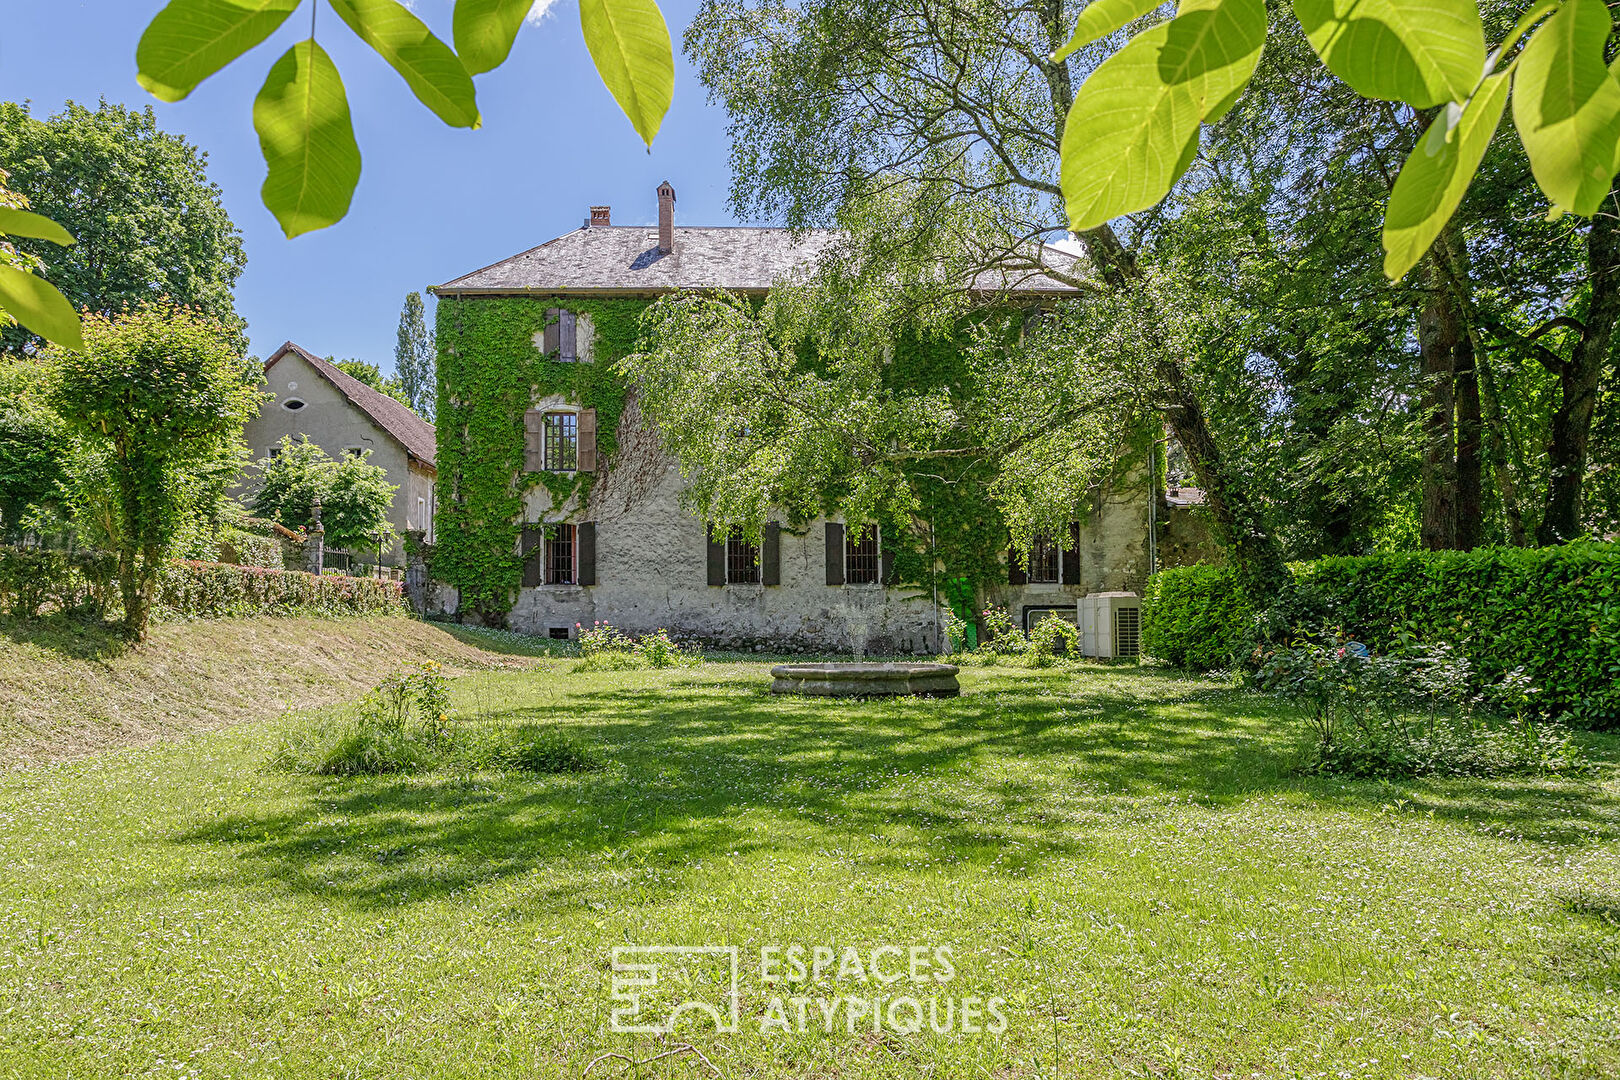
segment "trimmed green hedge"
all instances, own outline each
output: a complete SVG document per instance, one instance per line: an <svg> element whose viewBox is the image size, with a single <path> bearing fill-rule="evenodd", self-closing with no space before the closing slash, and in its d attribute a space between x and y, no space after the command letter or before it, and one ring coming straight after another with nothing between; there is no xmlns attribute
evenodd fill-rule
<svg viewBox="0 0 1620 1080"><path fill-rule="evenodd" d="M211 618L240 616L341 615L403 612L402 585L393 581L328 574L318 576L303 572L181 560L163 567L154 610L159 618Z"/></svg>
<svg viewBox="0 0 1620 1080"><path fill-rule="evenodd" d="M1204 671L1233 666L1233 655L1246 639L1253 622L1253 611L1234 572L1225 565L1198 565L1159 572L1150 581L1145 595L1141 644L1143 652L1177 666Z"/></svg>
<svg viewBox="0 0 1620 1080"><path fill-rule="evenodd" d="M1464 552L1416 552L1327 559L1291 566L1297 588L1275 615L1296 633L1327 627L1383 652L1394 646L1403 629L1423 644L1453 644L1469 659L1480 685L1495 683L1507 671L1522 667L1538 690L1539 711L1594 726L1620 724L1620 545L1586 543L1539 549L1495 548ZM1246 605L1231 599L1235 587L1219 568L1198 567L1161 572L1151 586L1142 643L1150 654L1184 666L1222 666L1209 659L1244 644L1254 620Z"/></svg>

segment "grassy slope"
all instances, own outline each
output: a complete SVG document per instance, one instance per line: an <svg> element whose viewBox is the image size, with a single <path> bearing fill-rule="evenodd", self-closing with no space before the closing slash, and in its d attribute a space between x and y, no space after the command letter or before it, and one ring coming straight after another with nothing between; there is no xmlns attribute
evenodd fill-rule
<svg viewBox="0 0 1620 1080"><path fill-rule="evenodd" d="M745 959L740 1034L689 1036L725 1077L1101 1076L1608 1077L1620 1072L1620 781L1437 781L1388 784L1295 779L1288 770L1294 728L1255 700L1211 683L1127 669L1053 673L969 669L960 700L830 703L768 697L762 664L712 664L696 670L579 675L553 661L526 672L483 673L456 680L457 706L474 721L553 720L606 747L616 762L604 773L549 778L429 777L333 781L266 773L264 759L294 717L0 777L0 1076L574 1076L608 1050L645 1059L669 1044L608 1033L610 949L616 944L951 945L958 973L947 992L1008 998L1005 1035L759 1034L757 1018L774 992ZM634 1071L642 1077L709 1075L688 1056ZM840 979L811 996L871 995L873 988Z"/></svg>
<svg viewBox="0 0 1620 1080"><path fill-rule="evenodd" d="M155 625L149 641L135 648L106 630L59 618L27 621L0 616L0 767L54 759L277 715L282 709L315 707L357 695L391 671L431 656L456 667L489 667L506 659L489 649L508 647L461 631L399 617L335 619L235 619Z"/></svg>

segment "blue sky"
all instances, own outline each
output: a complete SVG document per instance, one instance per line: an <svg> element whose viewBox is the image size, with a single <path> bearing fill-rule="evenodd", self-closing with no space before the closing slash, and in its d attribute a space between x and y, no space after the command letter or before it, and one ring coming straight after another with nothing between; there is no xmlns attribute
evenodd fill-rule
<svg viewBox="0 0 1620 1080"><path fill-rule="evenodd" d="M361 44L328 8L321 11L316 34L343 74L364 166L351 213L337 226L288 241L258 199L265 170L251 122L251 102L275 58L308 32L307 7L266 42L175 105L157 102L135 83L134 44L162 0L0 0L0 100L31 100L36 116L56 112L68 98L92 105L101 97L135 106L154 105L162 128L182 135L207 152L210 178L222 188L228 212L242 232L249 263L236 288L237 308L248 321L253 351L263 357L288 338L321 355L364 358L390 370L398 316L405 294L517 253L580 225L591 204L610 204L615 224L656 221L656 185L666 178L676 187L678 223L733 224L725 206L729 175L724 113L707 104L693 72L680 55L680 37L696 8L696 0L662 0L676 44L676 98L650 156L596 75L579 32L577 0L556 0L544 17L525 26L506 65L476 80L484 127L474 132L450 129L414 100L401 78ZM443 39L450 40L451 0L414 0L411 6Z"/></svg>

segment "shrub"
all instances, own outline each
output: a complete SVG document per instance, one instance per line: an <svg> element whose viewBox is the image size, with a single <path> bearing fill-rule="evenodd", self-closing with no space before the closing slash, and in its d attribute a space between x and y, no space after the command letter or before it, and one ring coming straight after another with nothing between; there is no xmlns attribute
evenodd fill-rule
<svg viewBox="0 0 1620 1080"><path fill-rule="evenodd" d="M188 561L167 564L160 575L156 607L161 617L204 618L263 615L279 616L392 613L404 610L401 584L391 581L335 575L318 576L302 572Z"/></svg>
<svg viewBox="0 0 1620 1080"><path fill-rule="evenodd" d="M680 665L691 665L703 662L701 648L695 645L681 646L663 629L635 638L599 619L588 629L577 623L581 662L574 667L576 671L632 670L644 667L665 668Z"/></svg>
<svg viewBox="0 0 1620 1080"><path fill-rule="evenodd" d="M1006 609L989 606L982 611L981 619L986 635L977 646L977 652L987 659L1002 656L1021 655L1029 649L1029 639L1018 627L1010 612Z"/></svg>
<svg viewBox="0 0 1620 1080"><path fill-rule="evenodd" d="M1247 639L1255 616L1233 570L1222 565L1201 565L1161 571L1150 580L1144 600L1140 647L1144 653L1180 667L1203 671L1233 666L1233 657Z"/></svg>
<svg viewBox="0 0 1620 1080"><path fill-rule="evenodd" d="M69 552L45 549L0 548L0 609L23 618L35 618L48 607L64 612L100 618L116 598L116 563L111 556L92 551Z"/></svg>
<svg viewBox="0 0 1620 1080"><path fill-rule="evenodd" d="M1028 660L1031 667L1047 667L1055 663L1059 653L1071 658L1079 658L1082 650L1079 630L1075 625L1053 613L1048 613L1040 619L1035 628L1028 636Z"/></svg>
<svg viewBox="0 0 1620 1080"><path fill-rule="evenodd" d="M1267 653L1255 679L1259 685L1302 712L1312 737L1305 763L1306 770L1359 777L1409 776L1435 774L1482 776L1524 773L1546 775L1584 772L1589 765L1567 729L1554 722L1537 722L1528 706L1535 692L1522 672L1514 672L1479 695L1471 691L1470 663L1450 646L1423 647L1406 640L1394 654L1378 654L1355 640L1339 640L1326 645L1306 640Z"/></svg>
<svg viewBox="0 0 1620 1080"><path fill-rule="evenodd" d="M1520 671L1537 689L1534 712L1598 728L1620 724L1620 544L1580 543L1541 549L1481 549L1471 552L1418 552L1330 558L1292 566L1295 587L1263 612L1248 603L1230 572L1218 567L1193 567L1160 572L1150 584L1143 631L1143 651L1180 666L1205 669L1227 665L1229 655L1241 651L1251 668L1260 658L1248 641L1262 617L1272 640L1288 640L1323 626L1385 654L1406 638L1429 646L1451 645L1468 661L1468 686L1476 695L1501 682L1509 672Z"/></svg>

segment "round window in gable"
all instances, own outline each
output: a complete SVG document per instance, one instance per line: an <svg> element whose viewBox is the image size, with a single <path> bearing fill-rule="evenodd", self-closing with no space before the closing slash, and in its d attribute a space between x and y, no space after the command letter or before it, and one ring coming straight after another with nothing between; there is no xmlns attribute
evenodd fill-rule
<svg viewBox="0 0 1620 1080"><path fill-rule="evenodd" d="M293 398L287 400L282 403L282 407L289 411L298 411L305 407L305 403L302 399Z"/></svg>

